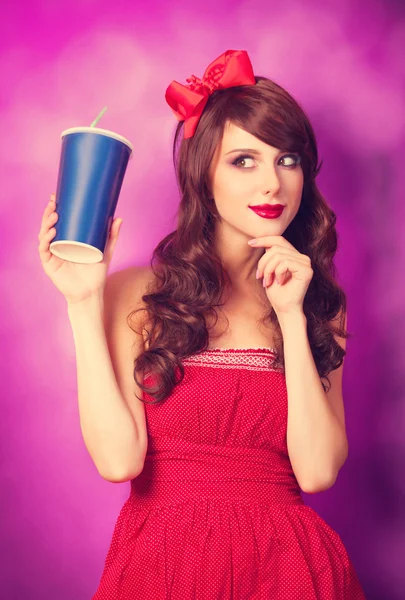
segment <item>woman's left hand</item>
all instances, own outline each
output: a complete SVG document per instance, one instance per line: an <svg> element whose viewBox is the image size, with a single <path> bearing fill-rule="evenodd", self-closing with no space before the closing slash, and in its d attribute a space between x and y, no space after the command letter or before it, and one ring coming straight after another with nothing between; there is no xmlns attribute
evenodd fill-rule
<svg viewBox="0 0 405 600"><path fill-rule="evenodd" d="M250 246L254 248L263 247L267 250L259 260L257 278L263 277L263 282L268 299L277 314L290 312L303 311L303 304L306 293L313 276L313 270L311 266L311 260L307 255L299 253L291 243L281 236L266 236L255 239L256 243L249 242Z"/></svg>

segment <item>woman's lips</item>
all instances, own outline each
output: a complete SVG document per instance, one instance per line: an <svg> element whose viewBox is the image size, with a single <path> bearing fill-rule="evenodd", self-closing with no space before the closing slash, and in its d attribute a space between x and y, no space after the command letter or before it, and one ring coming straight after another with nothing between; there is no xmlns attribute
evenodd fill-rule
<svg viewBox="0 0 405 600"><path fill-rule="evenodd" d="M255 212L259 216L263 218L271 219L278 218L282 213L284 209L284 205L279 204L275 205L263 204L264 205L249 206L249 208Z"/></svg>

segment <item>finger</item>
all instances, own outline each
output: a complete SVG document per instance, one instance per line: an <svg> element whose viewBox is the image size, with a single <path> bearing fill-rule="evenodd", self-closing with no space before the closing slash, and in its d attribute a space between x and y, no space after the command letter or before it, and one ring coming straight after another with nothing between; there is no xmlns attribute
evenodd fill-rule
<svg viewBox="0 0 405 600"><path fill-rule="evenodd" d="M51 200L50 200L47 205L43 213L42 219L41 222L41 226L46 222L48 218L55 210L55 203Z"/></svg>
<svg viewBox="0 0 405 600"><path fill-rule="evenodd" d="M49 249L50 244L56 233L56 229L52 227L49 231L44 234L38 246L38 251L42 262L45 263L49 261L53 256Z"/></svg>
<svg viewBox="0 0 405 600"><path fill-rule="evenodd" d="M274 280L275 280L277 284L282 285L285 283L288 278L289 273L292 277L292 273L290 270L285 264L281 263L280 264L275 270L274 275Z"/></svg>
<svg viewBox="0 0 405 600"><path fill-rule="evenodd" d="M271 255L275 253L280 252L286 253L291 256L298 256L301 254L294 248L289 248L279 244L276 244L269 248L265 248L265 252L263 256L268 255L272 256Z"/></svg>
<svg viewBox="0 0 405 600"><path fill-rule="evenodd" d="M264 255L259 259L258 264L259 277L263 276L267 265L273 266L273 272L277 263L277 262L283 258L290 258L299 260L299 256L296 251L292 251L288 249L277 247L277 249L272 249L268 252L266 251Z"/></svg>
<svg viewBox="0 0 405 600"><path fill-rule="evenodd" d="M40 231L38 235L38 239L40 240L45 232L48 231L52 223L52 218L50 221L49 218L55 211L55 194L52 194L48 203L44 211L43 216L41 222L41 226Z"/></svg>
<svg viewBox="0 0 405 600"><path fill-rule="evenodd" d="M278 245L295 250L295 247L287 240L282 236L262 236L248 241L248 244L253 247L263 247L270 248L275 245Z"/></svg>
<svg viewBox="0 0 405 600"><path fill-rule="evenodd" d="M265 272L263 278L263 287L267 287L271 286L275 282L279 283L284 282L285 276L288 272L288 268L283 266L284 267L277 266L274 271Z"/></svg>
<svg viewBox="0 0 405 600"><path fill-rule="evenodd" d="M263 274L265 269L266 265L277 259L277 257L291 256L291 252L279 246L276 248L271 248L270 250L266 250L265 252L261 257L258 262L258 268L261 274Z"/></svg>
<svg viewBox="0 0 405 600"><path fill-rule="evenodd" d="M44 221L42 225L39 233L38 236L39 241L42 241L41 240L46 233L55 225L59 218L57 213L53 211L50 215L49 213L47 217Z"/></svg>
<svg viewBox="0 0 405 600"><path fill-rule="evenodd" d="M50 196L50 198L46 208L45 211L46 213L46 210L53 209L54 211L56 204L56 194L54 193L53 192Z"/></svg>
<svg viewBox="0 0 405 600"><path fill-rule="evenodd" d="M302 270L308 267L304 262L296 259L292 259L289 257L282 257L274 261L274 260L267 264L264 270L263 279L263 286L266 287L271 284L271 282L275 281L279 282L284 280L285 282L285 277L281 277L286 275L288 270L292 274ZM269 277L272 275L274 277Z"/></svg>
<svg viewBox="0 0 405 600"><path fill-rule="evenodd" d="M274 274L274 277L277 284L282 285L286 282L290 273L289 269L287 268L283 268L278 271L276 270Z"/></svg>

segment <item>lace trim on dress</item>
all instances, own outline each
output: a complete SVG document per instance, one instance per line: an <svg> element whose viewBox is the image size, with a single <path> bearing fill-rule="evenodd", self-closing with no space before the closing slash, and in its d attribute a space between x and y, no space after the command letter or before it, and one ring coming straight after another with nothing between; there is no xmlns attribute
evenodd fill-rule
<svg viewBox="0 0 405 600"><path fill-rule="evenodd" d="M276 352L275 349L268 347L244 348L224 348L214 347L182 359L183 365L207 366L214 368L243 368L255 371L267 371L284 372L284 367L275 368L274 364ZM151 375L151 371L144 374L145 379Z"/></svg>
<svg viewBox="0 0 405 600"><path fill-rule="evenodd" d="M242 367L251 370L270 370L283 372L283 368L275 368L273 364L274 363L276 351L272 348L266 347L260 347L256 348L210 348L197 354L186 357L182 361L185 365L189 364L201 366L207 366L221 368L227 368Z"/></svg>
<svg viewBox="0 0 405 600"><path fill-rule="evenodd" d="M211 347L213 348L208 348L207 351L215 350L216 352L217 350L224 351L243 351L266 350L272 352L273 354L277 353L275 349L271 347L255 347L241 348L237 348L231 347L233 348L229 348Z"/></svg>

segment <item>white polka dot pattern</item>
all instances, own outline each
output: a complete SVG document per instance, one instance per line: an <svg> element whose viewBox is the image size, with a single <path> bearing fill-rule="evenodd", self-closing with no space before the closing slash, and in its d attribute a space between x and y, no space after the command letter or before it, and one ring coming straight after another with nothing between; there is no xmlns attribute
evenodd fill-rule
<svg viewBox="0 0 405 600"><path fill-rule="evenodd" d="M226 349L214 348L184 359L185 377L164 403L145 405L149 439L143 472L131 482L131 492L118 517L99 586L92 600L229 600L361 600L365 598L354 569L340 538L312 509L304 504L288 456L286 439L288 402L284 371L273 367L274 350L270 348ZM153 374L144 379L153 385ZM145 400L154 400L145 393Z"/></svg>

